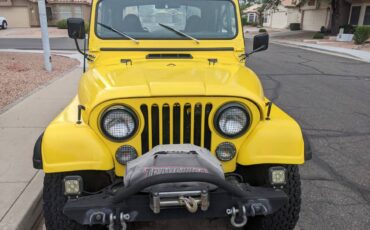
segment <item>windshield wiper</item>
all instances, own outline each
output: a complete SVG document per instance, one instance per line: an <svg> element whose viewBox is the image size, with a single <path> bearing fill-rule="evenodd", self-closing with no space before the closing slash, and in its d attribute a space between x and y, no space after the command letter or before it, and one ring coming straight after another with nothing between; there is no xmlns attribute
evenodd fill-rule
<svg viewBox="0 0 370 230"><path fill-rule="evenodd" d="M172 31L184 37L186 37L194 41L198 44L199 44L199 40L198 40L195 38L191 36L176 29L164 24L160 23L157 24L160 25L160 26Z"/></svg>
<svg viewBox="0 0 370 230"><path fill-rule="evenodd" d="M139 41L125 33L118 30L112 27L99 22L97 22L97 24L105 28L118 34L131 40L137 44L139 44Z"/></svg>

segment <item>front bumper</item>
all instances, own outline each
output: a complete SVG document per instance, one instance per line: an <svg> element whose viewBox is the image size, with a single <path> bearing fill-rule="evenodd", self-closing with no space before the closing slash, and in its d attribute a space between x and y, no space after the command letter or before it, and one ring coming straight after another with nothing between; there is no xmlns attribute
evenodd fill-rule
<svg viewBox="0 0 370 230"><path fill-rule="evenodd" d="M99 194L76 198L68 200L63 211L67 217L83 225L96 225L122 226L127 222L135 222L173 219L196 218L218 218L231 216L231 220L235 222L241 224L246 220L247 216L268 215L275 212L288 201L288 197L282 190L266 187L255 187L233 180L230 181L221 179L208 174L200 173L176 173L153 176L142 180L128 188L108 189ZM191 181L205 182L216 185L218 189L211 191L207 191L209 205L206 210L200 209L193 213L182 207L174 207L161 209L159 213L155 213L151 208L153 200L151 197L154 194L142 193L143 189L159 184L181 182L189 182Z"/></svg>

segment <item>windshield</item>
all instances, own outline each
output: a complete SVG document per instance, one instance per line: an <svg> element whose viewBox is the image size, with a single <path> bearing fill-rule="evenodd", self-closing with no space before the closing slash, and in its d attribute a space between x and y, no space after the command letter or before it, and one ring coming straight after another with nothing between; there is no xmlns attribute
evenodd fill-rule
<svg viewBox="0 0 370 230"><path fill-rule="evenodd" d="M227 39L232 39L237 35L236 12L234 4L229 0L101 0L97 6L96 20L95 25L96 34L99 38L106 39L130 39L122 34L127 35L134 39Z"/></svg>

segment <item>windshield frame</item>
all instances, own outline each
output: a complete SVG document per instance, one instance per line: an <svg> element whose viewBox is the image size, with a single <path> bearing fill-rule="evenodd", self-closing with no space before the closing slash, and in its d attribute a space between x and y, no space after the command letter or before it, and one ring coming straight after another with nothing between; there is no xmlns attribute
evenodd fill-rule
<svg viewBox="0 0 370 230"><path fill-rule="evenodd" d="M235 0L201 0L204 1L222 1L229 2L233 5L235 17L235 34L233 37L225 38L195 38L200 41L212 40L216 40L220 41L225 40L233 40L238 37L239 33L239 27L241 22L240 20L240 16L237 12L237 7L234 1ZM95 10L94 25L94 33L96 37L102 40L123 41L130 41L130 39L123 37L110 37L112 38L106 37L102 37L97 33L98 17L99 16L98 12L99 8L99 4L105 0L98 0L96 4ZM139 38L133 37L137 40L146 40L151 41L149 40L166 41L170 40L181 41L192 41L187 38L183 37L171 38Z"/></svg>

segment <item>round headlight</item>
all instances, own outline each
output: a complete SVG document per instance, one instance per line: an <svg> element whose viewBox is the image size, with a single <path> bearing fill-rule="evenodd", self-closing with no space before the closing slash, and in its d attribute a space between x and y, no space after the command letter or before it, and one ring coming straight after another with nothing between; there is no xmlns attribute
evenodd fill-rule
<svg viewBox="0 0 370 230"><path fill-rule="evenodd" d="M228 161L232 160L235 156L236 152L236 150L235 146L231 143L227 142L222 142L216 149L216 154L217 158L221 161Z"/></svg>
<svg viewBox="0 0 370 230"><path fill-rule="evenodd" d="M134 112L130 109L126 107L122 106L113 106L105 111L101 119L101 129L105 135L109 138L114 140L121 141L129 138L134 135L138 127L138 121L136 116Z"/></svg>
<svg viewBox="0 0 370 230"><path fill-rule="evenodd" d="M224 136L231 137L237 137L241 135L248 129L250 122L250 117L249 113L246 108L242 105L238 103L230 103L221 107L217 112L215 116L215 126L219 133Z"/></svg>
<svg viewBox="0 0 370 230"><path fill-rule="evenodd" d="M132 146L126 145L119 147L118 150L116 152L116 159L120 164L125 165L130 161L136 159L138 155L137 154L136 150Z"/></svg>

